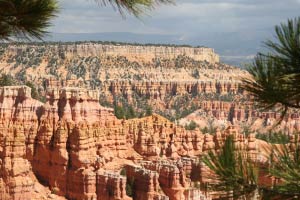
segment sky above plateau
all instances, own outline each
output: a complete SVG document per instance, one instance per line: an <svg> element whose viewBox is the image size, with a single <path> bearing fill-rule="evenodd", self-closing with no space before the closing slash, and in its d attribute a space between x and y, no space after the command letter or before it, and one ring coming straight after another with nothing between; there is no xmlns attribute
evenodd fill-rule
<svg viewBox="0 0 300 200"><path fill-rule="evenodd" d="M143 42L149 42L166 43L186 44L211 46L222 52L225 55L237 55L240 50L236 48L243 45L243 54L247 55L252 53L259 48L261 41L273 36L274 25L284 22L289 18L300 16L300 0L177 0L176 5L165 5L160 7L144 16L140 20L127 14L126 19L121 17L119 13L110 6L104 7L99 6L92 0L60 0L61 8L62 8L57 18L53 21L53 25L49 31L53 33L70 34L80 35L85 34L105 33L115 35L112 40L126 41L126 35L134 34L143 35Z"/></svg>

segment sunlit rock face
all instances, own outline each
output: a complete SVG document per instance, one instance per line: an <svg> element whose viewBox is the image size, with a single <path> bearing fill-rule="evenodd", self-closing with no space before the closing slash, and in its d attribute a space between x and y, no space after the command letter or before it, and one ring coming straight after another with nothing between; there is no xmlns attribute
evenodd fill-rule
<svg viewBox="0 0 300 200"><path fill-rule="evenodd" d="M211 194L201 190L200 186L213 181L213 173L199 161L199 157L206 152L219 150L224 144L225 139L231 134L234 139L234 147L249 154L253 160L262 159L258 155L260 144L267 145L257 141L253 134L246 138L233 125L222 131L218 130L215 135L203 134L197 129L193 131L187 131L164 118L156 114L144 118L128 120L120 120L115 117L112 110L101 106L98 102L98 92L91 90L67 87L48 91L47 102L44 104L31 98L31 89L25 86L0 87L0 176L0 199L9 200L70 199L80 200L84 199L93 200L128 200L132 199L151 200L188 200L211 199L217 197L217 194Z"/></svg>
<svg viewBox="0 0 300 200"><path fill-rule="evenodd" d="M244 70L220 63L218 56L212 49L202 48L124 45L114 45L83 43L84 44L8 45L0 56L0 70L18 77L26 74L26 80L32 81L48 98L45 104L31 98L31 89L25 86L0 87L0 199L9 200L69 199L80 200L128 200L132 199L147 200L193 200L218 198L218 193L209 193L201 187L215 181L215 174L198 159L204 154L211 151L218 151L222 148L227 137L232 134L234 141L234 147L249 155L251 159L266 163L270 145L265 142L257 140L254 135L245 136L238 126L240 122L254 121L253 127L271 127L279 117L277 112L257 112L248 102L249 96L240 89L241 77L249 76ZM99 96L112 105L117 97L133 106L143 99L142 106L151 105L154 111L163 114L169 112L171 116L175 116L174 109L190 109L193 104L196 111L177 122L172 122L156 114L138 119L120 120L115 117L112 109L99 105ZM185 130L184 125L191 121L201 122L204 116L204 121L212 117L225 127L224 131L217 128L214 135L199 131L198 127L192 131ZM292 113L278 127L289 133L300 130L299 113ZM262 174L262 181L272 185L272 177ZM291 138L290 149L294 149L295 138Z"/></svg>
<svg viewBox="0 0 300 200"><path fill-rule="evenodd" d="M47 51L49 54L55 52L64 52L64 56L67 58L78 56L84 57L87 56L97 56L101 55L112 56L125 56L134 59L139 59L150 60L157 57L161 57L167 59L171 59L176 57L180 55L185 55L199 61L206 61L211 63L215 63L220 61L219 55L216 54L213 49L204 47L195 48L193 47L167 46L153 46L133 45L116 44L118 45L108 44L87 43L75 44L62 44L58 45L54 44L49 44ZM23 46L17 45L10 45L7 50L8 54L16 54L26 50L27 47L37 47L34 45ZM40 45L39 47L43 48L44 46Z"/></svg>
<svg viewBox="0 0 300 200"><path fill-rule="evenodd" d="M50 190L40 185L33 172L32 163L35 152L35 141L37 133L39 129L40 118L43 111L43 104L31 98L31 88L24 86L9 86L9 87L0 87L0 167L0 199L6 200L7 199L15 199L19 200L24 199L40 199L53 197L55 194L51 194ZM61 199L58 196L57 199Z"/></svg>
<svg viewBox="0 0 300 200"><path fill-rule="evenodd" d="M126 142L126 135L124 134L121 122L112 114L112 110L102 107L98 102L98 92L76 88L64 88L59 90L54 90L49 92L49 100L44 107L44 114L41 118L41 123L36 138L36 152L33 162L33 170L40 180L49 184L51 188L56 188L60 194L72 199L90 199L97 198L102 199L97 194L98 180L102 180L104 175L98 172L106 162L110 162L116 157L122 158L126 156L126 152L128 149Z"/></svg>
<svg viewBox="0 0 300 200"><path fill-rule="evenodd" d="M240 89L240 78L249 75L245 70L219 62L219 56L210 48L201 47L197 48L181 46L143 45L91 42L75 43L54 43L32 44L12 44L0 45L0 71L10 74L18 79L31 81L43 95L50 89L64 87L83 87L89 89L97 89L101 95L100 99L103 105L115 105L117 99L124 101L130 105L136 110L145 110L145 103L154 109L152 110L170 119L177 114L177 107L180 111L179 115L183 117L182 113L190 112L202 107L201 102L205 100L220 100L219 96L229 96L229 103L233 98L244 94ZM220 111L221 114L215 113L223 120L227 119L228 111ZM72 116L78 119L83 116Z"/></svg>

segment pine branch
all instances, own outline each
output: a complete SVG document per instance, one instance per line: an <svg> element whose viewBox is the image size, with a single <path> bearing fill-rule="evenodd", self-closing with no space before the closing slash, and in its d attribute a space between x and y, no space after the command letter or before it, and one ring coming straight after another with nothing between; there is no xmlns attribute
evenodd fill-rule
<svg viewBox="0 0 300 200"><path fill-rule="evenodd" d="M265 45L270 51L268 54L258 53L252 65L247 69L252 78L242 78L242 89L243 89L253 96L255 102L257 102L259 107L263 109L277 108L278 110L282 112L281 121L289 108L300 109L299 101L300 103L300 49L300 17L293 20L288 20L287 24L283 24L275 27L276 36L275 41L268 40Z"/></svg>
<svg viewBox="0 0 300 200"><path fill-rule="evenodd" d="M57 0L0 0L0 39L4 40L8 40L12 38L23 38L28 39L35 38L40 39L47 33L46 29L51 25L50 20L55 16L58 11Z"/></svg>
<svg viewBox="0 0 300 200"><path fill-rule="evenodd" d="M175 0L94 0L101 5L108 6L106 5L111 5L119 11L123 17L125 16L125 12L128 12L132 14L137 17L146 12L152 10L158 6L164 4L175 4Z"/></svg>

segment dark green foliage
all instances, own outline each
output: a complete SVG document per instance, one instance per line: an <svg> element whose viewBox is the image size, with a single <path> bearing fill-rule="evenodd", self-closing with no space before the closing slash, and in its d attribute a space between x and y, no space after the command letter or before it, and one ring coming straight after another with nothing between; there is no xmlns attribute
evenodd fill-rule
<svg viewBox="0 0 300 200"><path fill-rule="evenodd" d="M11 75L3 74L2 74L0 78L0 86L11 86L16 84L17 82Z"/></svg>
<svg viewBox="0 0 300 200"><path fill-rule="evenodd" d="M203 156L202 160L216 175L216 179L220 181L220 182L212 185L212 191L228 191L226 198L233 198L235 199L244 195L248 195L254 192L258 188L257 183L258 171L257 169L248 157L247 154L244 154L234 148L233 137L231 136L227 138L223 147L218 153L213 152L209 152L207 155ZM215 178L213 177L207 177L210 178Z"/></svg>
<svg viewBox="0 0 300 200"><path fill-rule="evenodd" d="M217 176L207 178L214 178L220 181L219 183L213 184L211 188L214 191L228 191L224 197L225 199L230 198L236 199L242 196L250 196L255 190L260 191L263 199L297 199L300 195L300 149L298 137L296 133L292 147L291 144L277 145L273 144L272 153L269 159L267 172L278 180L281 181L272 187L267 187L264 185L260 185L258 181L257 182L259 167L255 165L254 161L248 158L248 154L239 151L235 149L232 137L226 139L224 146L219 153L210 152L201 159Z"/></svg>
<svg viewBox="0 0 300 200"><path fill-rule="evenodd" d="M196 110L189 108L191 109L187 108L189 109L183 109L180 114L180 112L179 111L177 118L178 119L185 117L192 113L192 112Z"/></svg>
<svg viewBox="0 0 300 200"><path fill-rule="evenodd" d="M25 39L36 38L40 39L47 33L45 30L50 24L50 20L55 16L58 11L58 6L56 0L38 0L40 1L32 0L4 0L0 2L0 35L1 39L9 39L12 37L27 38ZM98 2L105 5L109 3L117 7L122 14L125 10L137 16L147 9L151 9L160 4L173 3L173 0L126 0L120 1L116 0L112 1L108 0L99 0ZM65 56L60 54L61 58Z"/></svg>
<svg viewBox="0 0 300 200"><path fill-rule="evenodd" d="M188 130L195 130L198 126L196 122L195 121L191 121L189 124L185 125L185 129Z"/></svg>
<svg viewBox="0 0 300 200"><path fill-rule="evenodd" d="M138 16L148 10L151 10L158 5L163 4L167 4L174 3L174 0L121 0L123 1L117 0L95 0L98 2L105 5L110 4L114 7L118 9L121 14L124 15L124 11L127 11L131 13L136 16Z"/></svg>
<svg viewBox="0 0 300 200"><path fill-rule="evenodd" d="M126 169L124 168L122 168L121 172L120 170L120 175L127 177L126 176Z"/></svg>
<svg viewBox="0 0 300 200"><path fill-rule="evenodd" d="M134 197L135 187L135 182L134 178L130 178L132 179L127 179L126 186L126 192L127 196L132 197Z"/></svg>
<svg viewBox="0 0 300 200"><path fill-rule="evenodd" d="M27 86L31 88L31 96L32 98L40 101L44 103L46 102L46 97L42 95L40 91L38 91L35 85L31 82L28 81L24 84Z"/></svg>
<svg viewBox="0 0 300 200"><path fill-rule="evenodd" d="M268 54L258 53L253 64L247 68L252 77L248 79L244 79L243 82L242 88L249 92L254 97L254 101L259 103L260 108L266 109L275 108L282 112L282 117L286 114L289 108L300 108L300 30L300 17L293 20L288 20L288 22L275 27L276 41L272 41L268 40L265 44L270 51Z"/></svg>
<svg viewBox="0 0 300 200"><path fill-rule="evenodd" d="M146 116L151 116L153 113L152 107L148 105L146 108L146 114L145 112Z"/></svg>
<svg viewBox="0 0 300 200"><path fill-rule="evenodd" d="M129 107L117 106L118 105L114 106L114 110L115 116L119 119L131 119L136 118L136 113L133 107L131 105L127 106Z"/></svg>
<svg viewBox="0 0 300 200"><path fill-rule="evenodd" d="M285 144L289 143L289 136L281 132L271 132L267 133L257 133L256 136L257 139L260 139L272 144Z"/></svg>
<svg viewBox="0 0 300 200"><path fill-rule="evenodd" d="M7 40L16 37L29 39L30 38L36 38L41 39L45 35L46 31L50 24L50 20L54 17L58 10L57 1L55 0L1 0L0 3L0 40Z"/></svg>
<svg viewBox="0 0 300 200"><path fill-rule="evenodd" d="M31 97L34 99L39 99L40 96L34 84L30 82L26 82L25 85L31 88Z"/></svg>
<svg viewBox="0 0 300 200"><path fill-rule="evenodd" d="M46 96L39 96L38 100L44 103L46 103L47 100Z"/></svg>
<svg viewBox="0 0 300 200"><path fill-rule="evenodd" d="M176 97L169 96L170 100L166 100L169 101L173 98L174 98L174 102L171 104L171 108L175 110L176 115L176 119L179 119L187 116L196 110L197 110L198 107L192 101L192 99L191 94L186 94L182 96L173 95ZM170 117L164 114L162 115L166 117Z"/></svg>
<svg viewBox="0 0 300 200"><path fill-rule="evenodd" d="M134 197L134 193L135 183L134 178L127 178L126 187L125 189L126 191L127 196L132 197ZM120 170L120 175L125 176L125 178L127 174L126 173L126 169L124 168L122 168L121 172Z"/></svg>
<svg viewBox="0 0 300 200"><path fill-rule="evenodd" d="M58 7L58 0L0 0L0 40L8 40L17 38L20 39L41 39L47 33L46 29L50 26L50 22L57 13L59 8ZM99 4L104 5L110 4L114 6L113 7L118 9L122 15L127 11L132 14L138 16L148 10L151 10L157 6L161 4L169 4L175 2L172 0L121 0L123 1L115 0L96 0ZM60 53L59 56L63 58L65 56Z"/></svg>
<svg viewBox="0 0 300 200"><path fill-rule="evenodd" d="M108 101L107 100L105 96L106 95L100 95L100 97L99 101L100 105L104 106L105 107L112 107L113 108L114 107L113 104Z"/></svg>
<svg viewBox="0 0 300 200"><path fill-rule="evenodd" d="M206 133L213 135L216 133L217 129L216 127L209 126L205 126L205 127L201 129L201 132L205 134Z"/></svg>
<svg viewBox="0 0 300 200"><path fill-rule="evenodd" d="M119 95L115 96L113 104L115 106L111 106L111 103L107 102L106 98L104 95L100 95L101 105L105 105L109 107L113 107L118 118L121 119L131 119L139 117L139 118L152 115L152 107L148 104L146 99L144 98L146 97L134 97L132 98L136 101L129 103L127 100L123 95Z"/></svg>
<svg viewBox="0 0 300 200"><path fill-rule="evenodd" d="M123 107L119 106L115 106L114 108L114 112L115 116L119 119L124 119L125 117L125 112Z"/></svg>
<svg viewBox="0 0 300 200"><path fill-rule="evenodd" d="M126 119L131 119L136 117L136 114L134 108L131 106L129 106L126 113L125 114Z"/></svg>
<svg viewBox="0 0 300 200"><path fill-rule="evenodd" d="M207 126L205 126L205 127L200 129L203 134L209 133L209 130Z"/></svg>
<svg viewBox="0 0 300 200"><path fill-rule="evenodd" d="M279 178L283 181L275 186L272 190L276 193L282 195L292 196L298 195L300 198L300 146L298 140L299 135L297 133L295 136L295 142L292 153L289 145L273 146L273 151L272 155L270 159L270 167L269 171L272 176Z"/></svg>

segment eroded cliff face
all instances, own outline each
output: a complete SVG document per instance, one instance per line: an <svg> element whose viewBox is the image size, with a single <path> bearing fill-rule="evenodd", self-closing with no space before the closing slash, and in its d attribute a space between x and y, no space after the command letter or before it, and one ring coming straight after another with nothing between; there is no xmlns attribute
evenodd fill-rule
<svg viewBox="0 0 300 200"><path fill-rule="evenodd" d="M233 135L236 148L243 150L251 155L255 160L257 155L257 144L253 134L246 138L234 127L230 127L222 132L218 131L214 136L207 134L202 134L199 130L189 131L177 126L159 115L153 115L145 118L128 120L119 120L112 114L112 110L101 106L98 102L98 95L96 91L77 88L65 88L49 91L47 103L43 104L30 97L30 88L23 86L0 87L0 113L1 117L0 132L0 197L4 200L55 199L122 200L138 199L147 200L188 200L211 199L213 195L201 190L199 186L210 180L208 178L209 171L199 162L198 158L202 153L221 148L227 135Z"/></svg>
<svg viewBox="0 0 300 200"><path fill-rule="evenodd" d="M103 92L112 97L117 96L122 96L126 98L129 102L133 102L135 100L134 95L135 93L139 96L148 98L152 100L160 101L164 102L166 99L166 97L179 96L187 95L208 94L216 94L216 93L221 95L226 94L230 94L234 95L239 93L240 82L227 80L222 82L214 80L189 80L180 80L150 81L129 81L123 80L115 81L107 81L103 83L102 89Z"/></svg>
<svg viewBox="0 0 300 200"><path fill-rule="evenodd" d="M130 105L141 113L145 111L145 107L151 107L154 112L163 115L169 119L183 117L200 107L200 101L223 99L228 102L234 100L236 96L244 97L240 87L240 78L248 75L245 71L219 62L218 57L211 48L197 48L169 46L114 45L91 43L65 43L53 44L44 44L5 45L0 47L0 70L11 75L19 80L31 81L43 95L50 89L60 87L84 87L88 89L97 89L101 95L101 102L107 106L121 104L121 106Z"/></svg>
<svg viewBox="0 0 300 200"><path fill-rule="evenodd" d="M25 86L7 87L0 88L1 138L1 178L0 193L1 199L39 199L62 198L57 195L70 199L103 199L101 190L102 179L107 180L110 176L100 171L106 162L110 162L116 158L126 158L128 149L126 142L126 136L122 127L121 121L116 119L111 110L98 105L98 92L75 88L66 88L49 92L48 101L45 105L31 98L31 89ZM121 181L126 185L126 178L122 177L111 177L114 184L110 187L116 187L116 191L125 190L115 182ZM119 193L120 199L126 199L124 192Z"/></svg>
<svg viewBox="0 0 300 200"><path fill-rule="evenodd" d="M56 54L56 52L60 52L61 56L65 56L67 58L71 58L75 56L83 57L104 55L107 56L124 56L130 59L135 60L151 60L154 58L159 57L167 59L175 58L180 55L185 55L194 59L198 61L206 61L210 63L215 63L219 62L219 57L212 48L202 47L191 47L171 46L155 45L157 46L149 45L121 44L110 44L92 43L87 42L83 43L56 44L42 45L10 45L7 49L7 54L17 54L28 49L28 48L32 50L38 46L40 49L47 48L46 54Z"/></svg>
<svg viewBox="0 0 300 200"><path fill-rule="evenodd" d="M200 127L207 127L211 126L215 128L218 127L226 127L232 124L241 127L242 131L257 132L266 134L270 132L281 132L286 134L291 135L300 131L300 118L299 111L295 110L291 110L281 122L276 126L275 125L280 121L281 117L281 113L274 111L262 111L255 108L252 103L248 102L242 102L236 101L232 102L228 102L213 100L209 101L203 101L199 103L199 109L179 120L179 124L183 125L187 124L191 121L193 121L200 125Z"/></svg>
<svg viewBox="0 0 300 200"><path fill-rule="evenodd" d="M39 184L33 172L32 163L35 151L35 144L36 135L39 129L40 118L42 114L42 103L39 102L31 98L31 89L25 86L18 87L0 87L0 120L1 118L0 127L0 176L0 199L34 199L38 200L40 199L55 198L60 199L60 198L51 193L49 189Z"/></svg>
<svg viewBox="0 0 300 200"><path fill-rule="evenodd" d="M72 88L65 88L63 89L50 92L48 102L44 107L45 109L44 114L41 118L41 124L36 136L36 151L33 161L33 170L38 178L55 190L59 194L71 199L102 199L100 194L96 193L101 189L101 185L96 182L102 180L104 175L99 170L108 162L112 162L116 157L121 158L126 158L128 150L128 146L126 143L126 136L123 131L121 121L116 119L111 110L100 106L98 102L98 93L95 91L89 91L84 89Z"/></svg>
<svg viewBox="0 0 300 200"><path fill-rule="evenodd" d="M240 122L253 122L252 127L271 127L279 116L277 112L258 112L249 101L250 97L240 89L240 78L248 75L244 70L218 63L218 57L211 49L203 48L163 47L146 47L127 45L65 44L63 45L29 45L7 46L4 51L0 51L1 57L0 70L10 73L17 78L32 81L46 98L46 103L42 103L31 98L29 88L25 86L7 87L0 88L0 199L7 200L73 199L78 200L128 200L132 199L151 200L193 200L218 198L218 194L211 194L201 190L201 186L213 181L214 174L199 161L199 156L209 151L217 151L222 147L227 136L231 134L234 138L235 147L247 153L254 159L264 162L264 157L268 154L262 151L269 144L256 140L251 133L248 138L244 138L244 131L238 126ZM112 109L99 105L99 92L102 103L121 105L130 105L138 110L150 106L154 112L173 118L174 123L156 114L137 119L120 120L115 117ZM181 127L193 120L206 127L211 116L224 126L223 132L216 128L215 136L202 132L197 128L191 132ZM300 129L299 113L291 113L282 123L280 128L289 134ZM272 182L267 176L265 182ZM175 118L185 117L176 122Z"/></svg>
<svg viewBox="0 0 300 200"><path fill-rule="evenodd" d="M213 61L214 57L218 57L211 48L198 48L163 46L148 46L87 43L66 43L52 44L44 44L4 45L0 46L0 70L5 73L9 73L18 80L31 81L37 88L41 95L45 95L49 89L64 87L81 87L98 90L101 95L100 101L104 105L111 107L116 105L126 107L131 106L138 116L144 116L148 108L157 113L173 121L177 120L184 126L195 120L201 128L209 127L209 118L213 118L215 127L225 127L231 124L250 127L253 132L268 132L276 122L280 114L272 111L262 112L258 111L255 106L249 103L250 96L241 89L241 78L248 76L247 72L235 67ZM292 111L289 117L284 120L278 130L290 134L300 130L300 120L298 111Z"/></svg>

